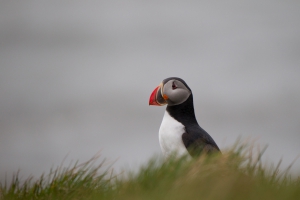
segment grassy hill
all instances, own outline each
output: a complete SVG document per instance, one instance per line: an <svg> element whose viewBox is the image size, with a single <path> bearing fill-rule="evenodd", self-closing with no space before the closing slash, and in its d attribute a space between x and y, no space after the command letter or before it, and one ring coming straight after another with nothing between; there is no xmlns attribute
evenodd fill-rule
<svg viewBox="0 0 300 200"><path fill-rule="evenodd" d="M76 164L67 168L58 167L57 169L51 170L47 176L42 176L36 181L29 179L21 183L16 173L10 185L3 183L0 186L0 199L93 199L115 199L130 200L147 199L151 200L156 199L231 199L240 199L244 200L249 199L281 199L300 199L300 177L289 175L289 168L283 171L279 171L280 162L276 165L266 165L261 162L261 156L264 150L254 152L254 146L236 145L230 150L224 151L222 155L202 156L195 160L189 160L186 158L175 159L175 157L165 161L155 158L151 159L146 165L142 166L138 172L134 172L125 171L121 174L117 175L113 174L109 168L105 169L105 160L98 166L94 167L94 161L100 158L96 157L83 164Z"/></svg>

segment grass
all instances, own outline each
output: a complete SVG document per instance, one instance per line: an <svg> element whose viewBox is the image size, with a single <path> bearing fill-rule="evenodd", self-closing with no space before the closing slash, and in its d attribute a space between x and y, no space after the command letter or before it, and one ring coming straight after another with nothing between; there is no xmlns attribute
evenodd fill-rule
<svg viewBox="0 0 300 200"><path fill-rule="evenodd" d="M178 159L173 158L163 161L157 158L153 158L137 172L126 171L119 175L113 175L110 169L106 167L104 159L98 166L94 166L94 161L100 158L95 157L83 164L75 164L66 168L59 167L55 170L51 170L47 176L42 176L35 181L31 177L21 183L18 177L18 172L14 177L10 184L5 183L0 185L0 199L88 199L120 199L124 200L151 199L241 199L245 200L248 199L300 199L300 177L289 175L289 169L279 171L280 162L275 166L263 164L261 159L264 149L255 151L253 146L240 145L236 144L231 150L225 151L220 155L213 155L209 156L203 155L193 161L183 157Z"/></svg>

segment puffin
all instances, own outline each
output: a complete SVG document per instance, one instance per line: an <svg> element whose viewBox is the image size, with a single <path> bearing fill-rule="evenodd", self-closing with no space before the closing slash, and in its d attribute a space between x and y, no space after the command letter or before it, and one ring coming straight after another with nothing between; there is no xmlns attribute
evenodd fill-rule
<svg viewBox="0 0 300 200"><path fill-rule="evenodd" d="M190 88L183 79L176 77L171 77L163 80L152 92L149 99L149 105L158 106L167 105L159 131L159 141L162 152L165 157L169 157L175 154L177 156L186 156L195 158L204 153L209 154L216 152L221 152L215 141L213 139L197 122L194 110L193 99L193 95Z"/></svg>

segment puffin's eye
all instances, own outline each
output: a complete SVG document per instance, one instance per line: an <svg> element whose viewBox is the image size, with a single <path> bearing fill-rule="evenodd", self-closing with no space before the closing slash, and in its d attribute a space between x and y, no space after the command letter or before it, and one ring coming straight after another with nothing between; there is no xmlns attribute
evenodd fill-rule
<svg viewBox="0 0 300 200"><path fill-rule="evenodd" d="M172 86L172 88L173 90L177 88L177 87L173 81Z"/></svg>

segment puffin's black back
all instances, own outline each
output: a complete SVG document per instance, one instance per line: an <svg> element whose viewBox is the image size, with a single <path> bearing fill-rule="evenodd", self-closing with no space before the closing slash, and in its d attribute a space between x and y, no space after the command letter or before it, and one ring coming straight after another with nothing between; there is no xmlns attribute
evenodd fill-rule
<svg viewBox="0 0 300 200"><path fill-rule="evenodd" d="M197 156L201 154L203 152L210 153L218 151L220 151L217 145L213 139L205 130L200 127L196 119L193 104L193 95L191 94L187 100L183 103L178 105L172 106L167 106L167 111L172 117L185 126L185 133L183 133L182 138L184 144L191 156Z"/></svg>

